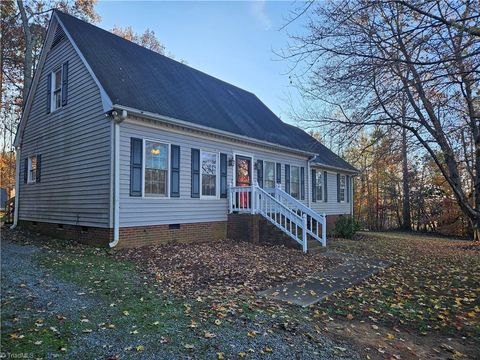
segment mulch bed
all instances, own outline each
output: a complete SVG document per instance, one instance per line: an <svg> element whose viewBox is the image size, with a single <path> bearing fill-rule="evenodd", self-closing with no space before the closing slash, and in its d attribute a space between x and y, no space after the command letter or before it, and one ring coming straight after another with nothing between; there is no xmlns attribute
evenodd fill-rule
<svg viewBox="0 0 480 360"><path fill-rule="evenodd" d="M282 246L264 246L243 242L236 242L229 240L194 244L187 244L171 243L162 245L122 250L117 253L120 258L132 260L138 264L144 270L153 275L165 290L176 295L195 298L200 297L222 297L238 294L251 294L257 291L266 289L271 286L305 277L338 264L338 261L324 257L321 253L309 254L305 255L300 250L287 248Z"/></svg>

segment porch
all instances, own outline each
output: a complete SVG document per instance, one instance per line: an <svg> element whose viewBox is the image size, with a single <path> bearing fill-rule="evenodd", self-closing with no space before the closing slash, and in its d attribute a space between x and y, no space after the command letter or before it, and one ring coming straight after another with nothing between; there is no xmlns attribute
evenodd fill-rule
<svg viewBox="0 0 480 360"><path fill-rule="evenodd" d="M252 242L259 242L259 238L262 231L259 225L259 219L260 217L296 243L301 246L302 250L306 253L309 248L309 241L314 244L318 243L322 246L326 246L327 219L325 214L318 214L310 208L284 191L278 185L274 188L266 189L261 188L258 184L244 186L230 186L228 189L228 210L229 214L247 214L251 215L252 224L244 220L239 226L229 218L229 235L238 237L242 234L252 237Z"/></svg>

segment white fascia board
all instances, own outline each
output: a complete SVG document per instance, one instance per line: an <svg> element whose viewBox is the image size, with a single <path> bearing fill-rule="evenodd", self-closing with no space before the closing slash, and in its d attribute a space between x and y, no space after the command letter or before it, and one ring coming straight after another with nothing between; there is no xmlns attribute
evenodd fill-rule
<svg viewBox="0 0 480 360"><path fill-rule="evenodd" d="M185 128L207 132L212 134L240 140L250 143L258 145L266 146L293 153L296 153L309 158L318 154L297 149L277 144L264 141L241 135L234 134L226 131L220 130L205 126L196 124L186 121L173 118L128 107L116 104L114 104L112 108L120 110L125 110L130 114L145 118L183 127Z"/></svg>

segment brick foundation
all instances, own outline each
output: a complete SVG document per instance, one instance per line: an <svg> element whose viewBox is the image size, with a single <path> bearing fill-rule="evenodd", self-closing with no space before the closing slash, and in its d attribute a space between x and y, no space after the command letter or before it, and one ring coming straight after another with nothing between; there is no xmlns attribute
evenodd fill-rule
<svg viewBox="0 0 480 360"><path fill-rule="evenodd" d="M203 242L213 240L226 239L227 221L221 221L219 222L206 222L200 223L180 224L178 228L172 228L168 225L157 225L149 226L120 228L120 239L117 248L123 248L134 247L159 244L171 242L182 242L186 243L195 242ZM109 228L87 227L63 224L39 222L20 220L19 225L28 229L34 231L56 238L67 239L73 240L90 245L101 247L107 247L109 242L113 240L113 229Z"/></svg>
<svg viewBox="0 0 480 360"><path fill-rule="evenodd" d="M260 215L242 214L229 214L228 218L227 233L228 238L238 241L245 241L260 244L270 244L283 245L289 247L299 248L300 245L267 220ZM351 216L349 215L327 215L327 239L334 236L335 223L340 216Z"/></svg>
<svg viewBox="0 0 480 360"><path fill-rule="evenodd" d="M120 239L117 248L126 248L175 242L186 243L212 241L228 238L239 241L245 241L260 244L279 244L291 247L299 247L299 245L280 230L259 215L243 214L229 214L227 221L180 224L178 228L167 225L156 225L120 228ZM56 238L75 240L82 243L99 247L107 247L109 242L113 240L113 228L86 227L74 225L39 222L20 220L18 225ZM334 236L334 224L340 215L327 215L327 232L328 236Z"/></svg>
<svg viewBox="0 0 480 360"><path fill-rule="evenodd" d="M242 214L229 214L228 218L227 233L228 238L233 240L251 242L257 244L269 244L282 245L294 248L299 248L300 245L260 215Z"/></svg>
<svg viewBox="0 0 480 360"><path fill-rule="evenodd" d="M127 247L134 247L166 243L175 241L176 242L186 243L212 241L225 239L227 234L227 221L220 221L218 222L212 222L194 223L180 224L180 227L175 229L169 228L169 225L160 225L140 227L136 227L120 228L120 240L117 246L122 248Z"/></svg>
<svg viewBox="0 0 480 360"><path fill-rule="evenodd" d="M86 227L74 225L39 222L23 220L19 220L19 226L26 228L32 231L38 232L55 238L74 240L86 244L99 247L106 247L113 237L113 229L108 228Z"/></svg>

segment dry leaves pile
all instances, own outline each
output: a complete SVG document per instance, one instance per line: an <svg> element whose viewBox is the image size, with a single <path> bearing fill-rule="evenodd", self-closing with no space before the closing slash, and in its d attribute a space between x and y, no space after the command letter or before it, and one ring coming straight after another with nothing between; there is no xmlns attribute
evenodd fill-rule
<svg viewBox="0 0 480 360"><path fill-rule="evenodd" d="M332 296L326 303L322 304L322 309L328 309L333 313L345 316L352 313L355 319L363 319L384 324L388 326L402 326L415 329L424 335L435 330L445 334L453 334L480 339L480 259L474 245L470 242L444 239L438 239L402 234L390 234L386 233L361 238L357 241L339 240L329 245L339 250L391 261L395 265L380 274L367 279L359 285Z"/></svg>
<svg viewBox="0 0 480 360"><path fill-rule="evenodd" d="M190 297L215 296L226 296L236 294L250 294L256 291L265 289L275 284L282 283L307 276L336 264L334 260L326 258L319 253L305 255L300 250L287 248L282 246L263 246L242 242L235 242L227 240L213 242L193 244L170 243L163 245L124 250L119 253L120 257L133 260L145 270L154 275L159 283L168 291L177 295Z"/></svg>

